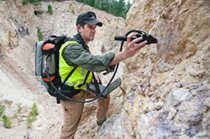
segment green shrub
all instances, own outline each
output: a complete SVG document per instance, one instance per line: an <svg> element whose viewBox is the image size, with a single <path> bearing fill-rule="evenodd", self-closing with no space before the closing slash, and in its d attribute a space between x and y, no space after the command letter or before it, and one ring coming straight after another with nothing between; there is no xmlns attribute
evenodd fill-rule
<svg viewBox="0 0 210 139"><path fill-rule="evenodd" d="M29 1L27 0L23 0L23 3L24 5L28 5Z"/></svg>
<svg viewBox="0 0 210 139"><path fill-rule="evenodd" d="M36 118L32 117L30 116L32 115L28 115L26 121L27 128L32 128L32 124L34 120L35 122Z"/></svg>
<svg viewBox="0 0 210 139"><path fill-rule="evenodd" d="M4 124L5 129L6 128L10 128L12 123L9 118L5 115L3 115L2 118L4 120L2 120Z"/></svg>
<svg viewBox="0 0 210 139"><path fill-rule="evenodd" d="M37 32L39 41L43 41L43 36L39 28L38 28Z"/></svg>
<svg viewBox="0 0 210 139"><path fill-rule="evenodd" d="M14 114L12 118L18 118L18 115L16 114Z"/></svg>
<svg viewBox="0 0 210 139"><path fill-rule="evenodd" d="M10 107L12 103L9 101L8 102L9 107Z"/></svg>
<svg viewBox="0 0 210 139"><path fill-rule="evenodd" d="M31 112L31 113L33 117L35 117L39 115L38 109L36 104L35 101L32 107Z"/></svg>
<svg viewBox="0 0 210 139"><path fill-rule="evenodd" d="M4 106L0 100L0 116L4 114L3 113L5 112L5 104Z"/></svg>
<svg viewBox="0 0 210 139"><path fill-rule="evenodd" d="M49 3L48 7L48 11L46 12L49 12L51 15L53 12L52 7Z"/></svg>
<svg viewBox="0 0 210 139"><path fill-rule="evenodd" d="M74 14L74 12L75 14L74 9L72 9L71 12L72 13Z"/></svg>
<svg viewBox="0 0 210 139"><path fill-rule="evenodd" d="M34 103L33 105L30 113L27 117L26 124L27 128L32 128L32 125L33 121L37 120L36 119L36 116L40 115L39 114L37 106L35 102Z"/></svg>
<svg viewBox="0 0 210 139"><path fill-rule="evenodd" d="M18 107L18 113L21 113L19 112L23 109L22 108L19 104Z"/></svg>

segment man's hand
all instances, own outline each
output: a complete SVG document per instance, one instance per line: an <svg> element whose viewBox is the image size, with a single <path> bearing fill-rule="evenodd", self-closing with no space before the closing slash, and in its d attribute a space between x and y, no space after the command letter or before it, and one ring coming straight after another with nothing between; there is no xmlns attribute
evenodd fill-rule
<svg viewBox="0 0 210 139"><path fill-rule="evenodd" d="M135 38L132 42L131 39L132 37L136 35L134 34L130 34L127 38L127 44L126 48L123 52L126 57L126 59L135 55L136 53L137 52L146 45L147 41L145 41L139 44L137 44L135 43L143 39L144 38L140 37L136 39Z"/></svg>
<svg viewBox="0 0 210 139"><path fill-rule="evenodd" d="M112 66L126 59L135 55L136 53L137 52L146 45L147 41L142 42L142 43L137 44L135 43L143 39L144 38L140 37L131 41L131 39L134 35L135 37L135 34L130 34L129 36L128 34L127 41L127 45L125 50L121 52L116 53L115 57L114 58L109 64L109 66Z"/></svg>

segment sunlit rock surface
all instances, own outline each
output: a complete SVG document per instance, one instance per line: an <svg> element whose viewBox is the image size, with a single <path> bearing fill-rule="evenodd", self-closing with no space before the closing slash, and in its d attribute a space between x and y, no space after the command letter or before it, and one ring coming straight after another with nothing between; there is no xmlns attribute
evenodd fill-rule
<svg viewBox="0 0 210 139"><path fill-rule="evenodd" d="M210 2L206 0L201 0L197 1L193 0L184 1L180 0L162 0L158 1L146 0L136 0L127 15L126 24L126 30L137 29L143 30L158 38L158 44L152 44L142 49L136 56L125 61L126 66L124 70L122 90L123 94L123 105L119 114L114 114L102 127L96 137L101 139L110 138L138 138L136 139L175 138L200 138L205 139L210 138L210 125L209 120L210 114L209 110L210 82L210 40L209 36L210 28Z"/></svg>

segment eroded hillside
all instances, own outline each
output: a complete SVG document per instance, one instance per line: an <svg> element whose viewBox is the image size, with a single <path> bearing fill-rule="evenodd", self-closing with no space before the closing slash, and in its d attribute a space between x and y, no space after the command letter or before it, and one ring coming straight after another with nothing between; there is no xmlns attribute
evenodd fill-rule
<svg viewBox="0 0 210 139"><path fill-rule="evenodd" d="M9 129L4 128L2 122L0 122L0 138L6 139L27 137L40 139L53 138L59 138L60 129L62 124L62 109L60 105L57 105L55 99L49 96L44 88L40 85L39 78L34 75L34 68L35 42L37 42L37 28L41 28L40 29L46 39L52 34L60 35L64 34L70 36L76 33L75 23L77 15L82 12L93 11L98 15L98 19L104 23L103 28L97 28L97 34L94 42L89 43L94 54L103 54L111 50L115 52L119 50L120 42L114 41L114 35L123 35L128 31L132 29L141 29L147 31L159 39L158 44L151 44L141 50L136 56L125 61L119 69L118 74L122 79L122 86L117 90L111 94L111 101L110 108L107 114L107 120L100 129L96 125L96 120L95 116L96 106L96 102L85 104L82 120L75 138L115 139L118 138L122 139L173 138L200 138L205 139L210 138L210 113L209 109L210 105L210 40L209 36L210 28L210 2L207 0L190 0L186 1L176 0L135 0L130 9L126 21L119 17L114 16L85 5L71 1L23 5L19 0L0 2L0 69L0 99L6 106L5 114L12 120L12 127ZM32 129L27 129L25 124L26 118L34 101L36 102L40 113L33 125ZM46 13L48 4L52 4L53 14ZM110 75L102 79L106 84ZM20 113L16 112L21 105L22 109ZM14 114L18 114L18 118L12 118Z"/></svg>

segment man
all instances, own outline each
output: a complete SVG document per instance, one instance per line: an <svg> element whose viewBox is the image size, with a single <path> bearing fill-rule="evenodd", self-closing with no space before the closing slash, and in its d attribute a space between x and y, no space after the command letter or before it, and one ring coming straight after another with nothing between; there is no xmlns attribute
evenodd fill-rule
<svg viewBox="0 0 210 139"><path fill-rule="evenodd" d="M69 96L76 100L85 101L85 99L94 98L95 96L87 92L86 89L85 83L90 83L93 77L92 72L99 72L103 71L110 72L114 71L114 68L116 64L130 57L134 56L135 53L146 45L147 41L145 41L139 44L134 44L143 38L138 38L132 41L131 42L131 37L136 35L129 35L127 41L127 46L124 51L116 53L109 53L103 56L95 56L90 54L87 44L91 41L93 41L95 36L97 26L101 27L102 23L96 20L96 15L92 12L87 12L79 15L77 18L76 24L78 32L74 37L75 41L69 41L62 45L60 51L59 71L62 81L64 81L68 74L76 67L76 69L70 77L66 82L66 83L62 89L67 90L65 89L71 90ZM79 124L82 115L82 111L85 103L80 103L67 100L60 100L64 111L64 124L63 124L60 136L61 139L74 139L74 136ZM107 94L107 98L97 99L97 123L100 127L106 119L106 112L108 108L110 100L110 96ZM88 71L91 71L88 75Z"/></svg>

